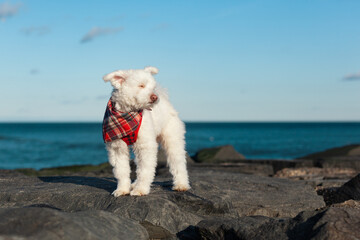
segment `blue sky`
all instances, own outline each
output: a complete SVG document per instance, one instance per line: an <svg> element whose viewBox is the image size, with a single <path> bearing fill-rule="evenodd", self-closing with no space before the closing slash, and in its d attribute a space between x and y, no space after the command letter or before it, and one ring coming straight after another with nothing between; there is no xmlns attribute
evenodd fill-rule
<svg viewBox="0 0 360 240"><path fill-rule="evenodd" d="M41 0L0 1L0 121L101 121L112 88L101 80L103 75L117 69L141 68L150 65L160 68L157 81L168 90L172 101L184 121L315 121L330 120L360 121L360 1L354 0L259 1L255 0L233 1L48 1Z"/></svg>

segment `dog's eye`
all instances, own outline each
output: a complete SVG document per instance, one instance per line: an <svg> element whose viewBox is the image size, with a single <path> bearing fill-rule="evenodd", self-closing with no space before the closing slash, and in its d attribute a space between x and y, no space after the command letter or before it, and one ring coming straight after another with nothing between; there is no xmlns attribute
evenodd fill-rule
<svg viewBox="0 0 360 240"><path fill-rule="evenodd" d="M137 87L141 88L145 88L145 85L143 84L141 84Z"/></svg>

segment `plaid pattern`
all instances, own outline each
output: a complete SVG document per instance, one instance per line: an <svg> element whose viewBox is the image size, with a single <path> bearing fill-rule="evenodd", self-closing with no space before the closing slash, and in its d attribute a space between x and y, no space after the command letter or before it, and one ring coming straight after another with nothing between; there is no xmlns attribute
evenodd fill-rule
<svg viewBox="0 0 360 240"><path fill-rule="evenodd" d="M105 143L113 141L118 139L122 139L127 145L131 145L136 142L142 119L142 110L138 112L121 112L116 110L113 105L111 98L108 102L103 121L103 139Z"/></svg>

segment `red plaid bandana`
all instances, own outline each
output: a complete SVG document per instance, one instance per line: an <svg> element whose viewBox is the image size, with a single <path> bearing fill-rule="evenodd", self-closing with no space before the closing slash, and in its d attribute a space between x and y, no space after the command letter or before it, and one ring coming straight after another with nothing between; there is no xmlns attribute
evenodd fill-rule
<svg viewBox="0 0 360 240"><path fill-rule="evenodd" d="M114 140L121 139L128 145L131 145L136 142L142 119L142 110L138 112L121 112L116 110L113 105L111 99L108 102L103 121L103 139L105 143L110 142Z"/></svg>

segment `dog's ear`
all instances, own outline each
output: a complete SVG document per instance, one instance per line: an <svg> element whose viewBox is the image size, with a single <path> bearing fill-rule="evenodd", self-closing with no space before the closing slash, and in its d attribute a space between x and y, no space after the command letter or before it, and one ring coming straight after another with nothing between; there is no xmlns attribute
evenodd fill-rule
<svg viewBox="0 0 360 240"><path fill-rule="evenodd" d="M159 70L155 67L149 66L147 67L145 67L144 70L151 73L153 75L157 74Z"/></svg>
<svg viewBox="0 0 360 240"><path fill-rule="evenodd" d="M116 82L123 83L125 81L126 77L127 77L125 72L118 70L120 71L116 71L108 74L103 77L103 80L106 82L110 81L111 82Z"/></svg>

